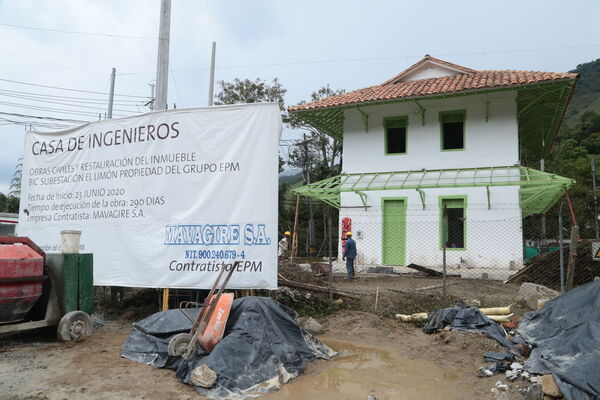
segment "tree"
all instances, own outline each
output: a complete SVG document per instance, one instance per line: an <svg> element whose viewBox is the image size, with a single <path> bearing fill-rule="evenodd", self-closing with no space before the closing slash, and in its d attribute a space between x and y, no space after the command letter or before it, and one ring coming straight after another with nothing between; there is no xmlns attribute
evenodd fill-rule
<svg viewBox="0 0 600 400"><path fill-rule="evenodd" d="M12 178L9 190L8 196L19 197L21 192L22 169L23 166L22 161L22 157L20 157L17 162L16 168Z"/></svg>
<svg viewBox="0 0 600 400"><path fill-rule="evenodd" d="M5 212L18 214L19 212L19 208L20 200L18 197L9 196L7 199L5 208Z"/></svg>
<svg viewBox="0 0 600 400"><path fill-rule="evenodd" d="M290 120L290 126L307 131L308 135L304 134L303 139L294 147L289 156L289 165L302 169L304 184L327 178L338 174L341 163L342 140L334 138L305 122L292 114ZM322 219L323 237L326 238L326 224L325 211L322 204L318 207L314 207L312 199L307 199L308 216L307 247L311 255L316 251L317 239L315 219L319 219L319 214ZM311 94L311 101L315 101L344 93L344 90L333 90L327 84Z"/></svg>
<svg viewBox="0 0 600 400"><path fill-rule="evenodd" d="M0 193L0 212L7 212L6 209L7 200L7 196L2 193Z"/></svg>
<svg viewBox="0 0 600 400"><path fill-rule="evenodd" d="M342 142L341 138L334 138L310 125L293 114L290 118L290 125L294 128L300 129L308 131L308 150L302 146L297 147L290 155L290 165L302 168L308 163L307 157L310 157L311 164L313 166L312 170L321 172L319 179L337 175L341 166ZM334 90L327 84L311 94L311 101L315 101L332 96L343 94L346 90L340 89ZM305 104L307 101L303 101L299 104Z"/></svg>
<svg viewBox="0 0 600 400"><path fill-rule="evenodd" d="M215 95L215 104L219 105L226 104L256 103L261 102L278 102L282 115L282 119L284 123L289 123L289 117L285 105L284 97L287 91L281 84L277 78L274 78L271 83L259 78L253 81L248 79L241 80L236 77L233 82L217 81L221 87L221 91Z"/></svg>

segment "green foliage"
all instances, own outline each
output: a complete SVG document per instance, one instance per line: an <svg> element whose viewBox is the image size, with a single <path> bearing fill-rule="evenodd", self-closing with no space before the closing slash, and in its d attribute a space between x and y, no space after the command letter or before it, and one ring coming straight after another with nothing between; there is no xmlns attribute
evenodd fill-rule
<svg viewBox="0 0 600 400"><path fill-rule="evenodd" d="M570 197L580 230L580 235L585 238L594 238L595 218L594 214L591 163L592 156L600 169L600 116L592 111L588 111L581 116L579 122L573 126L566 126L554 146L546 163L546 171L577 180L574 186L569 189ZM557 220L560 204L556 204L547 214L548 226L548 237L554 237L558 235L555 221ZM566 211L563 212L566 227L570 219ZM533 222L531 228L535 229L536 222ZM600 178L600 173L596 176ZM600 184L600 179L596 184Z"/></svg>
<svg viewBox="0 0 600 400"><path fill-rule="evenodd" d="M290 125L295 128L305 130L309 133L303 142L295 147L290 153L289 158L289 165L306 170L319 171L320 179L322 179L339 174L339 169L341 165L340 160L342 152L342 141L333 138L301 120L294 115L290 115ZM335 90L326 85L311 94L311 101L314 101L344 93L346 91L342 89ZM314 182L316 178L309 181ZM302 100L301 104L306 102Z"/></svg>
<svg viewBox="0 0 600 400"><path fill-rule="evenodd" d="M19 213L19 209L20 199L17 197L9 196L8 198L7 196L7 201L5 207L5 212L10 213L14 213L18 214Z"/></svg>
<svg viewBox="0 0 600 400"><path fill-rule="evenodd" d="M0 213L13 213L18 214L19 210L20 198L13 196L7 196L0 192Z"/></svg>
<svg viewBox="0 0 600 400"><path fill-rule="evenodd" d="M588 111L593 111L600 115L600 59L597 60L586 63L580 64L571 72L580 74L580 78L578 82L571 102L566 113L565 118L566 125L570 126L578 124L584 114Z"/></svg>
<svg viewBox="0 0 600 400"><path fill-rule="evenodd" d="M253 81L248 79L240 79L236 78L233 82L217 81L221 87L221 91L215 95L215 104L219 105L226 104L256 103L261 102L278 102L282 115L282 119L284 123L289 123L289 117L285 105L284 97L287 91L282 85L277 78L273 79L271 83L259 78Z"/></svg>
<svg viewBox="0 0 600 400"><path fill-rule="evenodd" d="M9 189L9 196L20 197L21 190L22 168L23 166L22 161L22 157L20 157L17 162L16 168L12 178L11 183Z"/></svg>

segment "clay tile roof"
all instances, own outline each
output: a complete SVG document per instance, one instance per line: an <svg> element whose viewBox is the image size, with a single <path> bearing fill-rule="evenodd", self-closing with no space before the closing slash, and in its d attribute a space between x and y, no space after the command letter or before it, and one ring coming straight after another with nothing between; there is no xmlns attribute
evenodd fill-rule
<svg viewBox="0 0 600 400"><path fill-rule="evenodd" d="M343 106L392 100L406 98L415 98L506 87L512 87L563 80L572 80L577 79L578 74L531 71L507 70L474 70L426 55L422 60L382 84L368 87L288 108L290 112L305 111L331 108ZM426 62L442 65L454 71L457 75L407 81L402 81L402 78Z"/></svg>

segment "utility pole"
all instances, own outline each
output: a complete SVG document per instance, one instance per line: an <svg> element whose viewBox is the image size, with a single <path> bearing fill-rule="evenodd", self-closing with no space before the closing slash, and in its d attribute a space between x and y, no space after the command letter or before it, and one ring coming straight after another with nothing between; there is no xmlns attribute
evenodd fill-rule
<svg viewBox="0 0 600 400"><path fill-rule="evenodd" d="M116 73L116 69L112 67L109 96L108 109L107 118L111 119L112 117L113 106L114 94L115 79Z"/></svg>
<svg viewBox="0 0 600 400"><path fill-rule="evenodd" d="M214 84L215 64L216 46L216 42L212 42L212 50L211 61L210 74L209 83L208 102L208 106L212 106L213 104L214 92Z"/></svg>
<svg viewBox="0 0 600 400"><path fill-rule="evenodd" d="M155 85L156 84L152 83L147 84L150 86L151 90L151 92L150 101L146 103L152 112L154 110L155 96Z"/></svg>
<svg viewBox="0 0 600 400"><path fill-rule="evenodd" d="M591 167L592 173L593 195L594 216L595 228L595 236L596 240L600 239L599 225L598 216L597 206L596 181L596 177L595 160L593 155L591 155Z"/></svg>
<svg viewBox="0 0 600 400"><path fill-rule="evenodd" d="M161 0L160 22L157 61L156 84L156 95L154 107L157 110L167 110L168 75L169 57L170 24L171 6L171 0Z"/></svg>

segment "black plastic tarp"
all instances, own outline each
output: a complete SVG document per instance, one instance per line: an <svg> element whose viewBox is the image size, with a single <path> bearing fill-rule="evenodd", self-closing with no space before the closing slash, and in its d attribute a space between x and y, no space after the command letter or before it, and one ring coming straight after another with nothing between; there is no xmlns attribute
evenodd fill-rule
<svg viewBox="0 0 600 400"><path fill-rule="evenodd" d="M547 302L540 310L525 314L517 331L534 347L524 367L527 371L537 374L545 374L552 373L559 387L567 399L574 400L600 399L600 281L594 281L572 290Z"/></svg>
<svg viewBox="0 0 600 400"><path fill-rule="evenodd" d="M168 356L167 349L170 338L177 333L188 332L191 328L191 323L180 310L171 310L157 313L134 324L132 331L123 346L121 354L125 358L142 363L174 369L178 377L184 382L190 384L192 369L205 364L217 373L217 383L212 389L208 390L197 387L198 393L211 398L244 398L250 393L258 393L277 389L281 384L298 375L306 368L307 362L315 358L329 359L336 353L297 325L295 321L296 313L290 309L269 298L257 297L244 297L233 302L223 339L210 354L199 353L197 357L188 362L179 357Z"/></svg>
<svg viewBox="0 0 600 400"><path fill-rule="evenodd" d="M506 332L502 326L489 318L476 307L464 308L458 306L437 310L429 314L427 323L423 329L425 333L431 334L448 326L455 330L477 333L481 333L497 341L505 347L510 348L515 346L511 341L506 338Z"/></svg>

